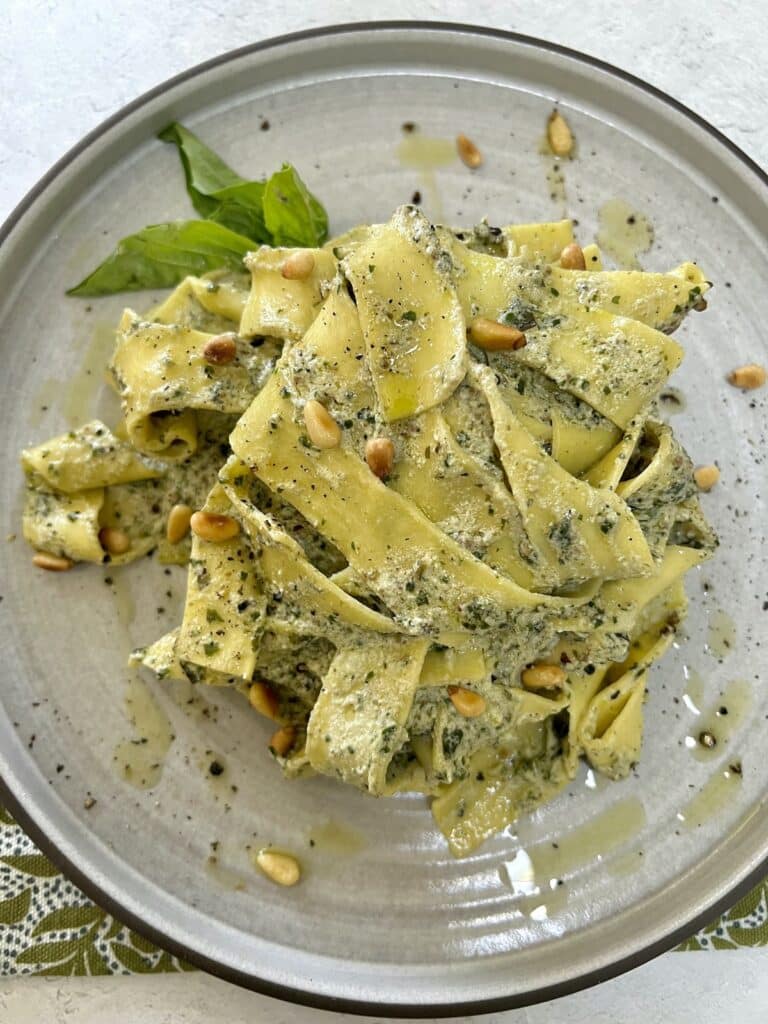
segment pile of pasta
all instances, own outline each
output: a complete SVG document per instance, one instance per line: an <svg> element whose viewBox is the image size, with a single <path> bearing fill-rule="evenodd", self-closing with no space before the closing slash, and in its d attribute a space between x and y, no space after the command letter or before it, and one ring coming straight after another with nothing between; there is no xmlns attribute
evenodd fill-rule
<svg viewBox="0 0 768 1024"><path fill-rule="evenodd" d="M564 268L559 254L574 242L570 222L455 231L433 226L417 208L401 207L385 225L362 225L315 251L262 247L246 257L244 274L221 272L184 280L163 304L143 317L125 310L108 373L125 418L114 432L97 421L22 454L28 484L24 536L38 550L80 561L122 563L156 550L164 561L189 564L186 603L181 626L133 656L161 676L234 687L278 725L272 752L287 775L325 774L379 797L413 790L433 796L432 811L454 854L463 855L574 778L581 757L613 779L626 775L641 753L643 704L649 667L665 651L686 611L683 575L710 555L717 541L700 512L689 458L658 414L657 396L684 353L669 335L709 287L700 270L688 262L667 273L604 271L594 245L581 250L585 269ZM199 511L185 540L167 539L167 516L180 503ZM210 341L224 337L230 350L228 360L210 359ZM105 553L104 529L119 530L128 540ZM369 457L373 440L388 457L382 467Z"/></svg>

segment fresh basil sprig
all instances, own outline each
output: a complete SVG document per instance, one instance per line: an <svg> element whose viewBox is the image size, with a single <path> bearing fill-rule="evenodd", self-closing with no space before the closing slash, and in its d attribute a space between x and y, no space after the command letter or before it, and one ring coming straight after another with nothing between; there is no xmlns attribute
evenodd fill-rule
<svg viewBox="0 0 768 1024"><path fill-rule="evenodd" d="M213 151L181 124L174 122L159 134L159 139L177 146L184 171L187 190L195 210L203 217L221 224L257 242L270 244L273 240L265 225L263 209L264 182L247 180L240 177Z"/></svg>
<svg viewBox="0 0 768 1024"><path fill-rule="evenodd" d="M328 231L327 215L321 203L310 193L294 168L286 163L266 181L250 181L242 178L213 151L181 124L173 123L160 133L159 139L176 145L183 167L188 195L201 220L178 221L150 226L121 240L111 255L67 294L79 296L99 296L118 292L173 286L189 274L199 274L218 268L241 269L244 254L260 244L317 247L325 241Z"/></svg>
<svg viewBox="0 0 768 1024"><path fill-rule="evenodd" d="M285 163L280 171L274 173L266 182L263 200L263 212L266 226L271 235L273 245L315 247L325 241L328 235L328 219L325 209L308 190L292 165Z"/></svg>
<svg viewBox="0 0 768 1024"><path fill-rule="evenodd" d="M242 269L243 256L254 246L249 239L211 221L190 220L164 223L150 226L135 234L122 239L110 256L67 294L77 296L100 296L125 291L171 287L190 274L197 275L219 268Z"/></svg>

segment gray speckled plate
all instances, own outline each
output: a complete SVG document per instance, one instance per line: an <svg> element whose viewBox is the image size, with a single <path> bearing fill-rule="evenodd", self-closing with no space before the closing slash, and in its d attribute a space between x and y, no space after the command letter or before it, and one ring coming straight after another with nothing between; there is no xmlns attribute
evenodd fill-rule
<svg viewBox="0 0 768 1024"><path fill-rule="evenodd" d="M251 47L192 70L135 102L88 137L42 181L3 228L0 261L3 384L2 533L18 530L21 480L16 451L105 408L97 377L123 297L86 304L63 295L120 236L151 222L188 214L176 154L153 137L172 118L183 119L240 170L258 175L289 158L323 199L337 231L362 220L381 219L420 188L431 214L468 225L485 213L496 221L560 217L538 146L552 101L558 98L578 137L579 157L565 167L566 205L585 241L595 234L597 209L610 197L625 198L653 221L656 241L644 264L660 270L688 257L699 261L716 284L706 316L693 317L679 334L689 354L676 380L688 403L674 422L696 461L719 461L723 482L704 502L724 541L715 561L689 577L692 610L686 637L652 673L643 756L636 774L621 784L598 784L584 771L567 792L465 861L452 861L420 797L375 802L327 780L282 781L265 750L266 731L232 694L207 695L191 706L175 691L147 682L175 735L154 789L136 790L115 771L115 747L135 735L125 711L126 654L171 625L180 604L184 576L148 562L116 573L117 599L98 567L59 577L33 571L23 542L0 544L2 697L0 755L6 800L43 847L95 898L147 933L217 974L270 993L320 1006L394 1014L467 1013L539 1000L613 975L668 947L756 878L768 854L768 765L763 742L765 551L765 392L744 395L723 383L733 364L766 360L768 189L759 169L708 126L657 92L593 60L527 39L467 28L412 24L328 29ZM395 155L405 120L416 121L428 137L470 133L487 159L477 174L455 161L436 171L437 195ZM253 871L245 847L271 841L300 853L306 873L299 889L279 890ZM685 742L727 698L734 722L708 762L693 757ZM205 768L216 755L228 768L214 784ZM523 845L539 874L530 881ZM220 866L206 866L216 840ZM744 774L722 776L738 759ZM737 701L731 681L743 680Z"/></svg>

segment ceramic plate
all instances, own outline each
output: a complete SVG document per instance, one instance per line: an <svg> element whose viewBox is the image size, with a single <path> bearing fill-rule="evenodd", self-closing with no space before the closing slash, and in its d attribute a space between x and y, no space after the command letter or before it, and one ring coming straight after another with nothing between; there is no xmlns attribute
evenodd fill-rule
<svg viewBox="0 0 768 1024"><path fill-rule="evenodd" d="M756 880L768 853L768 760L764 751L765 605L765 392L734 391L723 378L736 363L767 361L768 189L762 172L714 130L658 92L600 63L531 39L457 26L400 24L321 30L249 47L194 69L139 99L86 138L34 189L4 228L0 259L0 341L3 369L1 493L5 532L19 532L21 481L16 452L95 414L114 415L100 377L124 296L86 303L63 295L122 236L149 223L190 215L176 154L154 137L169 120L182 119L242 173L257 176L290 159L324 200L336 232L363 220L380 220L419 190L428 213L453 224L576 217L581 240L594 238L605 202L620 199L653 225L653 248L640 258L649 270L697 259L715 283L707 315L691 317L679 334L689 355L673 383L680 391L675 425L696 462L719 462L723 481L704 503L723 540L716 559L688 578L691 612L685 635L652 673L642 760L629 780L605 785L583 770L567 792L463 861L451 859L421 797L376 801L321 778L294 784L281 779L266 750L267 730L232 693L191 695L145 679L162 721L132 725L125 704L129 684L125 661L131 646L149 642L178 618L185 580L148 560L120 572L90 567L59 577L33 570L23 541L2 542L0 765L8 804L37 840L92 897L147 934L210 971L268 993L318 1006L389 1014L430 1015L484 1011L552 997L617 973L669 947ZM486 158L476 174L454 159L432 170L403 161L401 125L411 120L428 139L470 134ZM299 853L306 873L300 888L281 890L253 871L246 848L271 842ZM557 175L539 147L554 100L564 109L578 140L578 156ZM149 790L130 785L117 770L121 745L146 734L157 781ZM712 757L700 761L688 748L714 710L726 702L732 712ZM214 758L226 768L216 779L207 770ZM163 720L174 738L164 752ZM128 297L145 307L154 295Z"/></svg>

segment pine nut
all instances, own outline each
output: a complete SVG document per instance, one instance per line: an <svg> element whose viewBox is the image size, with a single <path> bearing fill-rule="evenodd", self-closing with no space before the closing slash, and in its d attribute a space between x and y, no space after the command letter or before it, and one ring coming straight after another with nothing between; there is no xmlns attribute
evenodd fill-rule
<svg viewBox="0 0 768 1024"><path fill-rule="evenodd" d="M560 265L562 269L581 270L586 270L586 264L584 254L582 248L575 242L564 247L560 256Z"/></svg>
<svg viewBox="0 0 768 1024"><path fill-rule="evenodd" d="M305 250L300 250L293 253L284 260L281 267L282 276L286 279L291 280L304 280L310 276L315 266L315 258L311 251Z"/></svg>
<svg viewBox="0 0 768 1024"><path fill-rule="evenodd" d="M317 447L321 449L331 449L337 447L341 440L341 429L326 408L319 401L311 400L306 403L304 410L304 420L310 440Z"/></svg>
<svg viewBox="0 0 768 1024"><path fill-rule="evenodd" d="M125 553L129 550L131 543L129 536L123 531L119 529L111 527L105 527L100 530L98 536L102 546L110 555L120 555Z"/></svg>
<svg viewBox="0 0 768 1024"><path fill-rule="evenodd" d="M269 748L273 754L279 757L285 757L293 746L296 738L296 732L294 727L290 725L286 725L275 732L270 739L269 744Z"/></svg>
<svg viewBox="0 0 768 1024"><path fill-rule="evenodd" d="M379 479L384 480L391 474L394 462L395 449L392 441L384 437L367 440L365 451L365 458L370 469Z"/></svg>
<svg viewBox="0 0 768 1024"><path fill-rule="evenodd" d="M278 719L279 709L279 700L273 689L267 683L261 682L254 682L249 689L249 701L252 708L264 716L273 720Z"/></svg>
<svg viewBox="0 0 768 1024"><path fill-rule="evenodd" d="M571 130L566 120L558 110L553 110L549 116L547 124L547 136L550 148L556 156L569 156L573 150L574 140Z"/></svg>
<svg viewBox="0 0 768 1024"><path fill-rule="evenodd" d="M758 364L748 364L733 370L727 377L729 383L736 387L749 390L761 387L766 383L766 369Z"/></svg>
<svg viewBox="0 0 768 1024"><path fill-rule="evenodd" d="M202 539L214 543L222 542L233 538L238 535L240 528L238 522L230 516L199 511L193 514L190 519L190 527L195 534Z"/></svg>
<svg viewBox="0 0 768 1024"><path fill-rule="evenodd" d="M483 350L495 351L517 350L526 345L526 339L525 334L516 328L502 324L484 317L479 317L472 322L469 328L469 336L471 341Z"/></svg>
<svg viewBox="0 0 768 1024"><path fill-rule="evenodd" d="M526 688L536 690L562 687L566 679L566 672L559 666L540 663L523 670L521 677L522 683Z"/></svg>
<svg viewBox="0 0 768 1024"><path fill-rule="evenodd" d="M476 169L482 164L483 160L482 154L476 145L464 134L459 134L456 138L457 149L461 160L468 167L472 169Z"/></svg>
<svg viewBox="0 0 768 1024"><path fill-rule="evenodd" d="M235 359L237 351L235 336L231 334L222 334L211 339L206 343L203 349L203 356L206 362L215 365L225 365L231 363Z"/></svg>
<svg viewBox="0 0 768 1024"><path fill-rule="evenodd" d="M708 730L704 730L699 733L698 739L699 743L706 748L711 749L715 748L717 745L717 740L714 734Z"/></svg>
<svg viewBox="0 0 768 1024"><path fill-rule="evenodd" d="M475 692L461 687L453 686L448 686L448 692L449 696L457 712L464 717L469 718L473 718L483 714L486 709L486 701L483 696Z"/></svg>
<svg viewBox="0 0 768 1024"><path fill-rule="evenodd" d="M189 533L192 510L187 504L177 504L172 507L169 513L166 528L166 537L169 543L174 545L179 543Z"/></svg>
<svg viewBox="0 0 768 1024"><path fill-rule="evenodd" d="M32 557L33 564L39 568L51 571L61 572L70 570L73 566L73 561L63 556L59 556L45 552L38 552Z"/></svg>
<svg viewBox="0 0 768 1024"><path fill-rule="evenodd" d="M708 304L706 299L702 297L692 306L693 311L702 312L707 310Z"/></svg>
<svg viewBox="0 0 768 1024"><path fill-rule="evenodd" d="M694 479L698 488L702 491L707 492L711 490L718 482L720 478L720 471L716 465L705 465L697 468L694 472Z"/></svg>
<svg viewBox="0 0 768 1024"><path fill-rule="evenodd" d="M300 879L301 872L298 861L291 855L268 849L261 849L256 856L256 863L265 876L277 884L287 887L295 885Z"/></svg>

